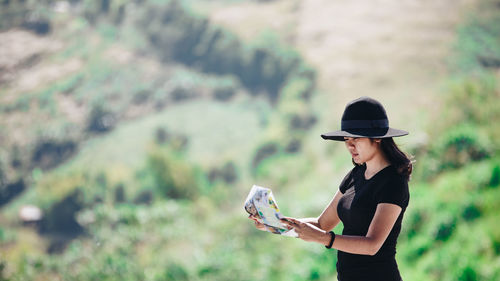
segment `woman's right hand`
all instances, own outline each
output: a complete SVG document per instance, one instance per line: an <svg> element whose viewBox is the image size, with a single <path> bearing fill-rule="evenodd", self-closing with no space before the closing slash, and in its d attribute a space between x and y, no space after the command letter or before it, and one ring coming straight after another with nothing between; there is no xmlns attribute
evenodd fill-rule
<svg viewBox="0 0 500 281"><path fill-rule="evenodd" d="M253 215L249 215L249 217L248 218L254 221L254 224L256 228L263 231L267 231L267 229L265 225L259 222L257 218Z"/></svg>

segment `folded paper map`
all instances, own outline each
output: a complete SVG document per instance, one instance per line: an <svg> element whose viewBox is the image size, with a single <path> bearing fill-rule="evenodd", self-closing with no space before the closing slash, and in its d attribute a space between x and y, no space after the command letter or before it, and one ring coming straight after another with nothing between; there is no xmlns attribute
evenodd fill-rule
<svg viewBox="0 0 500 281"><path fill-rule="evenodd" d="M285 217L280 212L272 193L271 189L255 185L254 184L245 201L245 210L250 214L256 217L258 221L266 226L267 231L285 236L298 237L297 233L292 229L288 229L286 225L281 222L280 219Z"/></svg>

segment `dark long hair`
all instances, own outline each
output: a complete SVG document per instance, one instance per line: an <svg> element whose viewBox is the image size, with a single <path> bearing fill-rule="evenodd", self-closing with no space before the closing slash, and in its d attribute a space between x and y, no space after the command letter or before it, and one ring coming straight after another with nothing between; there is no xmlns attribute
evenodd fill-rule
<svg viewBox="0 0 500 281"><path fill-rule="evenodd" d="M397 145L394 141L392 137L390 138L382 138L381 140L380 147L386 158L396 169L398 173L402 176L408 181L410 180L414 161L412 156L402 151ZM352 163L356 166L366 165L364 164L357 164L352 158ZM374 139L370 137L370 141L374 142Z"/></svg>
<svg viewBox="0 0 500 281"><path fill-rule="evenodd" d="M399 174L406 178L407 181L409 181L412 173L414 160L412 156L402 151L397 145L394 141L392 137L390 138L382 138L381 141L380 147L385 156L390 163L395 167Z"/></svg>

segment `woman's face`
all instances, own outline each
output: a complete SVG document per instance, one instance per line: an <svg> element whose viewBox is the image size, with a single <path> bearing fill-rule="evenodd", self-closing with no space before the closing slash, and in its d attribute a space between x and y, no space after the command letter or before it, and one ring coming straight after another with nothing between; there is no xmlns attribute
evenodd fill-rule
<svg viewBox="0 0 500 281"><path fill-rule="evenodd" d="M364 137L360 138L344 137L346 147L351 154L352 158L356 164L360 164L364 163L372 159L378 152L379 147L378 144L379 144L378 140L372 141L368 138Z"/></svg>

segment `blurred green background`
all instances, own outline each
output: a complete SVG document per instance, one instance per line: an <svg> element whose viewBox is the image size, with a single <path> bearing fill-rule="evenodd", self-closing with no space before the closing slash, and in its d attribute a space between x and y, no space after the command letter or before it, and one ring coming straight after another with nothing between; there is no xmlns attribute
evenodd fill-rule
<svg viewBox="0 0 500 281"><path fill-rule="evenodd" d="M500 280L500 84L500 0L387 1L271 0L81 0L61 1L0 0L0 280L336 280L336 251L325 251L323 246L257 231L243 209L243 202L253 183L272 188L283 214L295 217L318 216L352 165L343 144L320 139L320 133L338 129L345 103L360 96L371 96L385 104L392 127L410 130L410 136L396 139L401 148L415 156L414 174L410 183L411 199L399 240L397 258L404 280Z"/></svg>

